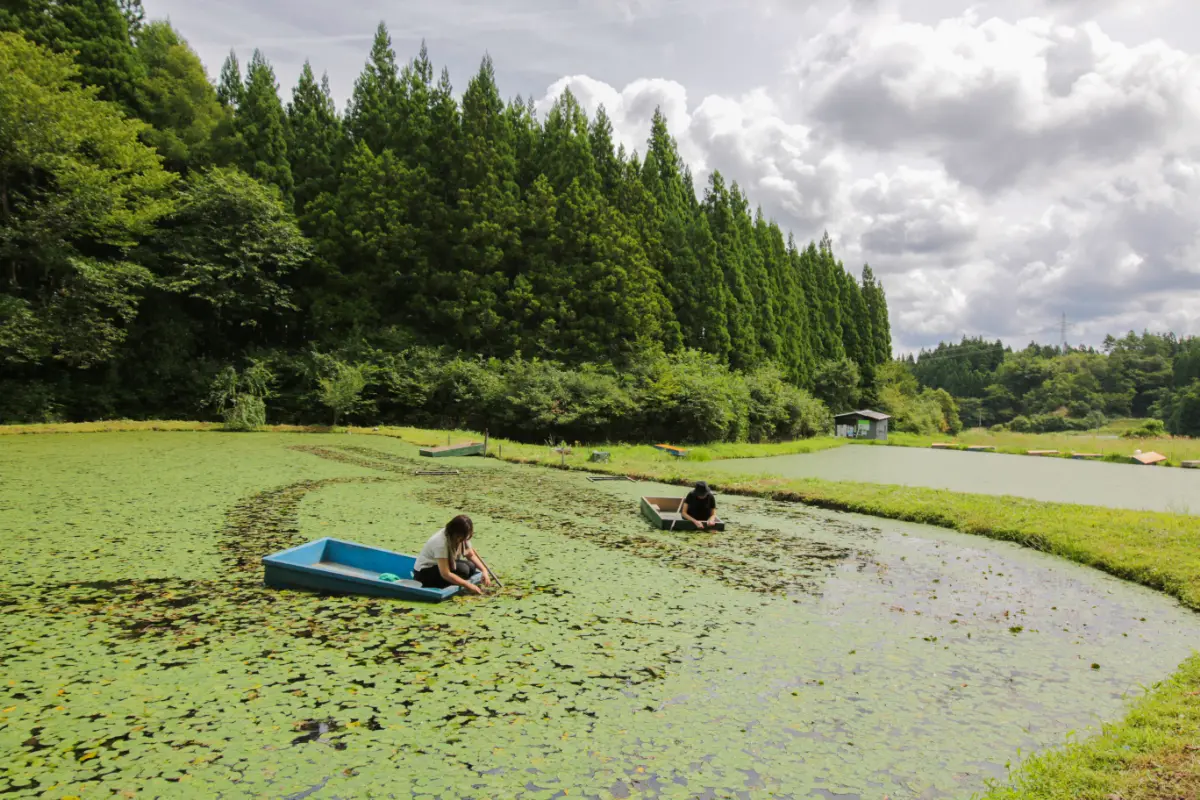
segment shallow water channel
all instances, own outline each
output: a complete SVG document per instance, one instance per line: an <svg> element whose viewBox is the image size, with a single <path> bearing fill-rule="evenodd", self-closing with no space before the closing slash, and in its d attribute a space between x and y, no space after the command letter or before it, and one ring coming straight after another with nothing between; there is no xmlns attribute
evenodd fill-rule
<svg viewBox="0 0 1200 800"><path fill-rule="evenodd" d="M139 790L164 796L515 798L963 798L1005 774L1005 763L1122 715L1126 698L1172 671L1200 640L1200 618L1161 595L1014 545L936 529L814 510L793 504L720 496L720 510L731 528L720 535L655 531L637 514L637 497L681 491L660 485L588 481L584 475L470 459L447 460L462 476L415 478L413 449L385 440L348 448L335 438L263 436L279 453L238 452L245 439L189 440L222 448L221 462L275 458L320 477L231 502L224 527L209 536L217 571L119 581L63 581L63 571L9 575L0 586L0 646L8 686L0 683L0 789L17 797ZM476 518L478 548L505 579L506 589L491 598L427 606L352 597L322 597L264 589L255 559L272 548L328 534L411 552L457 509ZM75 579L119 564L101 529L88 540L57 526L51 509L25 546L81 558L67 570ZM197 453L168 475L166 453L139 455L146 492L192 475L187 491L205 504L226 479ZM85 491L81 483L45 478L38 492ZM143 523L161 541L173 522L151 514Z"/></svg>
<svg viewBox="0 0 1200 800"><path fill-rule="evenodd" d="M1190 470L1002 454L916 448L849 445L815 453L748 459L718 460L704 465L714 472L773 475L926 487L963 492L1024 497L1043 501L1179 513L1200 514L1200 470Z"/></svg>

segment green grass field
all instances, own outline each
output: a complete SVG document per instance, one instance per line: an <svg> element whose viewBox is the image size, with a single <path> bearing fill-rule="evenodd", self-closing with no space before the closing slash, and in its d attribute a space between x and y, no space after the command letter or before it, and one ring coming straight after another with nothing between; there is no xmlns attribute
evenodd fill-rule
<svg viewBox="0 0 1200 800"><path fill-rule="evenodd" d="M0 558L6 686L0 686L0 752L20 754L0 769L14 797L107 796L124 792L209 797L213 786L234 784L251 796L287 796L334 782L340 795L372 796L397 763L415 777L415 795L441 796L483 759L514 765L547 756L528 744L531 731L560 730L552 760L598 792L638 785L614 766L632 758L656 774L681 757L671 715L638 717L639 746L614 720L637 713L637 699L673 671L672 648L696 646L695 619L750 620L763 613L761 603L736 590L750 573L768 595L781 566L768 551L751 573L730 566L736 553L713 541L681 549L675 539L650 533L625 508L598 497L571 472L501 468L493 459L470 459L472 480L455 484L413 479L415 445L445 444L447 432L399 429L321 435L200 433L187 423L106 423L93 429L142 428L126 435L16 436L0 443L0 516L9 546ZM1191 608L1200 608L1200 518L1073 506L929 490L733 475L718 490L931 524L1026 545L1169 593ZM503 575L516 575L497 602L461 601L408 613L362 597L332 602L262 591L258 555L331 531L412 552L451 509L461 507L489 521L489 561ZM1193 658L1100 735L1034 757L988 798L1017 798L1160 800L1194 796L1200 781L1200 658ZM588 465L589 447L564 456L548 448L492 440L504 459L628 474L673 484L702 477L703 464L645 447L612 447L609 465ZM541 554L588 566L584 585L571 592L536 579ZM752 446L710 447L712 458L784 454L839 445L836 440L817 440L764 451ZM686 601L646 609L623 605L630 584L638 596L661 597L663 583L675 583ZM510 777L471 774L494 797L518 792ZM714 774L729 776L753 764L715 755ZM577 741L581 707L598 713L587 737ZM551 680L567 663L586 677L581 684ZM630 572L611 553L632 553L650 567ZM450 673L436 652L461 649L461 659ZM628 691L617 701L606 676L622 676ZM479 684L484 699L463 701L462 686ZM533 729L524 708L532 701L544 716ZM553 635L585 619L587 634ZM596 737L615 747L606 757L594 755ZM716 729L713 741L755 735ZM411 750L431 736L438 742L423 753ZM722 656L704 651L718 671Z"/></svg>

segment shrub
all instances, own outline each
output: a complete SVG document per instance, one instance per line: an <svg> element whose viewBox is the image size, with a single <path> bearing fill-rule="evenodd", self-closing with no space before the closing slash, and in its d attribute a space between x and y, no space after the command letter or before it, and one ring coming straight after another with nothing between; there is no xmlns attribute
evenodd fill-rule
<svg viewBox="0 0 1200 800"><path fill-rule="evenodd" d="M646 383L638 388L634 398L641 410L640 432L645 437L679 442L744 441L748 433L750 393L742 376L727 369L712 355L696 351L684 352L654 359L646 372Z"/></svg>
<svg viewBox="0 0 1200 800"><path fill-rule="evenodd" d="M241 374L232 366L228 366L217 375L212 384L210 392L210 403L214 405L224 421L224 429L231 431L254 431L266 424L266 411L265 400L273 394L271 388L275 379L274 373L263 360L251 360L250 364Z"/></svg>
<svg viewBox="0 0 1200 800"><path fill-rule="evenodd" d="M1026 433L1031 432L1032 426L1030 419L1023 415L1018 415L1011 420L1008 424L1008 428L1013 432Z"/></svg>
<svg viewBox="0 0 1200 800"><path fill-rule="evenodd" d="M1121 434L1123 438L1138 439L1164 437L1167 433L1165 424L1162 420L1154 419L1146 419L1139 426L1129 429Z"/></svg>
<svg viewBox="0 0 1200 800"><path fill-rule="evenodd" d="M328 374L318 380L318 397L321 403L333 412L332 425L336 427L341 416L352 412L362 405L361 397L367 382L364 367L360 365L353 365L334 360L329 367Z"/></svg>
<svg viewBox="0 0 1200 800"><path fill-rule="evenodd" d="M222 416L225 430L241 432L255 431L266 425L266 406L263 398L252 394L241 393L237 395L223 411Z"/></svg>

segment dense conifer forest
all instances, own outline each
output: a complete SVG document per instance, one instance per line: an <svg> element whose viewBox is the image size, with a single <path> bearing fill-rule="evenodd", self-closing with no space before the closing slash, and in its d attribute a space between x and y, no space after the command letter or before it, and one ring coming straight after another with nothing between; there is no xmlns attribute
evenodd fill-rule
<svg viewBox="0 0 1200 800"><path fill-rule="evenodd" d="M527 436L705 439L781 438L824 429L828 410L874 400L892 352L886 298L869 266L852 275L836 257L830 241L799 243L756 208L737 182L715 172L698 188L658 112L640 153L617 146L603 108L590 118L568 92L542 117L527 99L504 100L487 56L460 93L424 49L402 64L382 23L346 108L339 112L326 79L306 65L284 102L273 66L256 50L244 64L231 53L215 86L182 34L163 21L147 21L138 0L15 0L0 10L0 421L233 416L235 422L353 420L476 425Z"/></svg>

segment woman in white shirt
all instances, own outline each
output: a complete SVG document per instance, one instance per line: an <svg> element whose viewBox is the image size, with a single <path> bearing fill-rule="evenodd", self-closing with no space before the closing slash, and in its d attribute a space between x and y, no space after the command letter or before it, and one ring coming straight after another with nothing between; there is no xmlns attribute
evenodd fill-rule
<svg viewBox="0 0 1200 800"><path fill-rule="evenodd" d="M427 541L417 558L414 567L414 579L426 587L443 588L456 585L476 594L482 594L482 589L469 580L477 572L482 574L482 581L485 586L491 585L491 577L485 565L470 544L473 534L473 523L467 515L458 515Z"/></svg>

